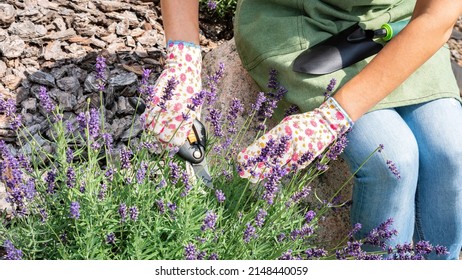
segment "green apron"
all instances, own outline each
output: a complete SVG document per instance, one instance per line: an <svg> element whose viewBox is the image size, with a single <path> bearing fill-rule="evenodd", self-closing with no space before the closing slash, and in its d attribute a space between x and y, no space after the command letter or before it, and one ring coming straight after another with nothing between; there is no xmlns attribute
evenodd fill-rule
<svg viewBox="0 0 462 280"><path fill-rule="evenodd" d="M337 88L339 88L359 72L373 57L368 58L348 67L327 75L312 75L293 72L292 67L293 60L304 50L319 43L323 40L358 22L363 28L370 29L380 28L382 24L402 20L410 17L415 5L415 0L239 0L237 8L235 22L235 39L237 50L244 66L260 87L265 91L268 80L270 70L274 68L278 71L278 80L288 91L284 101L279 107L279 112L276 118L280 118L285 108L292 104L296 104L302 112L310 111L319 106L324 100L323 94L332 77L337 80ZM459 90L451 69L449 49L444 46L401 85L371 110L416 104L444 97L453 97L460 100ZM369 89L373 92L375 85L371 84Z"/></svg>

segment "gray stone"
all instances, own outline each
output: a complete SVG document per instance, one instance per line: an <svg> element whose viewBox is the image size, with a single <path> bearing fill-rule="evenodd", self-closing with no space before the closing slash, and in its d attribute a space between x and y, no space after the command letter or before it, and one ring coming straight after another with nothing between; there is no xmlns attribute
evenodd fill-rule
<svg viewBox="0 0 462 280"><path fill-rule="evenodd" d="M136 122L132 125L126 130L124 132L121 136L120 140L125 142L139 135L143 129L142 128L139 118L138 118L134 121Z"/></svg>
<svg viewBox="0 0 462 280"><path fill-rule="evenodd" d="M56 88L54 88L50 90L49 95L54 98L53 99L57 100L59 106L61 110L66 111L71 111L77 104L77 100L76 95L71 92L65 91L60 90Z"/></svg>
<svg viewBox="0 0 462 280"><path fill-rule="evenodd" d="M117 114L120 115L132 115L135 113L135 109L129 104L127 98L123 97L124 96L119 96L117 100L117 109L118 107Z"/></svg>
<svg viewBox="0 0 462 280"><path fill-rule="evenodd" d="M8 37L0 43L0 50L3 55L4 56L8 58L16 58L21 56L23 52L26 45L23 39L16 35L14 35Z"/></svg>
<svg viewBox="0 0 462 280"><path fill-rule="evenodd" d="M79 81L76 77L70 76L68 77L64 77L57 80L56 84L58 87L60 89L66 92L71 93L75 95L77 95L80 89L81 89Z"/></svg>
<svg viewBox="0 0 462 280"><path fill-rule="evenodd" d="M0 25L7 25L12 23L13 22L14 22L16 14L16 10L14 7L14 6L8 4L0 3Z"/></svg>
<svg viewBox="0 0 462 280"><path fill-rule="evenodd" d="M112 86L117 87L130 85L135 83L138 79L136 74L131 72L122 72L115 75L111 75L111 76L108 81Z"/></svg>
<svg viewBox="0 0 462 280"><path fill-rule="evenodd" d="M51 74L41 71L37 71L33 73L27 78L31 81L42 85L53 87L56 86L55 83L55 79Z"/></svg>
<svg viewBox="0 0 462 280"><path fill-rule="evenodd" d="M37 109L37 99L35 98L29 98L21 102L22 113L26 113L24 112L31 113L36 113Z"/></svg>
<svg viewBox="0 0 462 280"><path fill-rule="evenodd" d="M0 78L4 77L6 74L7 68L6 64L2 61L0 59Z"/></svg>
<svg viewBox="0 0 462 280"><path fill-rule="evenodd" d="M31 39L44 36L47 34L47 29L42 25L37 25L32 22L29 20L24 20L26 21L12 23L8 30L11 35L16 35L22 38L23 39Z"/></svg>

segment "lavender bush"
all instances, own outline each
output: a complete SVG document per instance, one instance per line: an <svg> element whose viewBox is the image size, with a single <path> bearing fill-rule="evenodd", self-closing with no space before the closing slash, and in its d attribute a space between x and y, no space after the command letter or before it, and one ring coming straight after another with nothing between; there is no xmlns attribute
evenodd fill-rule
<svg viewBox="0 0 462 280"><path fill-rule="evenodd" d="M44 86L40 91L41 105L48 113L48 119L52 127L51 140L55 147L53 151L44 150L24 129L18 129L18 137L23 145L28 142L33 148L31 154L14 154L0 141L0 180L7 187L8 201L13 209L12 213L2 212L0 227L0 258L9 259L231 259L379 259L384 257L395 259L421 259L432 251L442 255L446 249L423 242L414 245L405 244L395 248L387 248L384 242L396 234L391 227L391 220L385 222L363 239L354 240L354 233L361 225L356 225L348 236L335 248L325 248L313 241L319 222L328 211L337 206L336 197L345 184L332 197L320 199L320 205L306 205L303 201L311 195L310 182L325 171L330 160L334 160L343 151L347 138L341 138L324 154L318 158L304 171L291 174L276 172L268 180L255 185L239 177L234 159L237 152L237 145L248 130L259 129L262 134L266 128L266 121L286 91L276 80L276 72L272 70L268 86L270 91L259 96L243 126L238 130L235 119L245 113L239 99L231 100L227 111L215 110L217 81L224 75L224 66L220 65L219 71L208 78L205 89L194 98L206 103L203 112L209 131L209 145L207 149L215 189L208 188L188 173L185 162L175 155L176 150L164 151L147 131L142 133L140 142L130 138L125 147L117 150L113 145L111 135L106 132L103 110L91 109L78 115L76 119L65 119ZM1 100L0 111L8 116L14 126L20 127L20 115L16 115L14 102ZM145 70L140 85L140 94L148 101L153 87L147 83L150 70ZM105 60L100 56L96 62L101 94L105 87ZM361 248L362 243L377 246L381 251L373 254L364 252ZM278 143L274 143L265 154L278 155Z"/></svg>

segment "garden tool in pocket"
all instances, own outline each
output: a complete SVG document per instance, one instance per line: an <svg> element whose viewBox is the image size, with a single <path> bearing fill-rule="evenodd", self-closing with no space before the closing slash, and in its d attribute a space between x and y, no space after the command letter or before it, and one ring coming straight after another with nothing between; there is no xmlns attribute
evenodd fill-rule
<svg viewBox="0 0 462 280"><path fill-rule="evenodd" d="M205 150L207 142L207 138L206 131L205 127L199 120L195 119L191 130L187 137L187 141L179 148L178 155L185 160L187 165L191 167L196 177L200 179L206 186L213 189L214 187L212 182L212 178L209 171L205 155Z"/></svg>
<svg viewBox="0 0 462 280"><path fill-rule="evenodd" d="M383 47L383 45L375 41L376 38L381 38L385 41L389 41L405 27L409 21L404 20L394 23L384 24L380 29L374 30L365 30L360 27L358 23L325 40L303 52L294 60L293 67L293 71L304 73L317 75L328 74L352 65L366 58L378 53Z"/></svg>

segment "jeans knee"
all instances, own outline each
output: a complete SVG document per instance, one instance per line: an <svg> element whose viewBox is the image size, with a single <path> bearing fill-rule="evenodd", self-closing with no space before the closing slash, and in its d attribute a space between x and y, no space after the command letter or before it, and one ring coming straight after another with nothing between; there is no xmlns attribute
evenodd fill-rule
<svg viewBox="0 0 462 280"><path fill-rule="evenodd" d="M398 186L403 184L406 185L410 182L416 181L419 173L419 155L417 146L410 146L405 149L397 149L392 153L382 152L381 156L376 158L375 170L372 171L384 184Z"/></svg>

